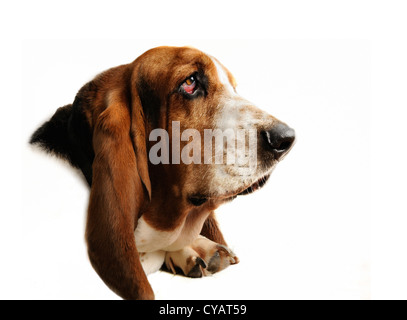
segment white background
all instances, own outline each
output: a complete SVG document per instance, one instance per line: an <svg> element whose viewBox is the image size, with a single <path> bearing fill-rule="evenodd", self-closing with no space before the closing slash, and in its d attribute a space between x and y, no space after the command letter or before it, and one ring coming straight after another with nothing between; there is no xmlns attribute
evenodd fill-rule
<svg viewBox="0 0 407 320"><path fill-rule="evenodd" d="M189 279L158 272L149 278L158 299L357 299L406 298L406 206L403 200L406 190L404 110L406 106L406 56L405 9L400 2L345 1L337 2L313 1L307 2L289 1L282 3L254 1L247 6L236 1L219 3L210 1L197 5L181 2L176 5L167 3L151 4L119 1L114 4L95 2L79 6L73 1L67 7L41 1L3 9L2 38L6 48L2 62L3 115L2 119L3 165L1 224L0 299L114 299L118 298L100 280L89 264L83 235L88 193L87 188L75 172L63 163L26 145L30 134L60 106L72 102L78 89L98 73L110 67L130 62L146 50L157 45L192 45L215 56L232 71L238 82L239 93L294 128L298 138L295 148L276 169L267 185L257 193L239 198L218 210L218 216L225 238L240 258L240 263L210 278Z"/></svg>

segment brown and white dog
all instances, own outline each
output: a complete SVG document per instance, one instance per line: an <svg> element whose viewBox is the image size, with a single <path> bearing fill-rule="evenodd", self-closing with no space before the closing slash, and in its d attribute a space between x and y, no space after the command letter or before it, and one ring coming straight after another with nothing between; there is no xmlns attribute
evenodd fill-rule
<svg viewBox="0 0 407 320"><path fill-rule="evenodd" d="M250 193L264 185L274 167L290 151L295 139L294 131L272 116L265 113L237 94L235 80L229 71L215 58L190 47L158 47L148 51L131 63L107 70L81 88L72 104L59 108L51 119L40 127L33 135L30 142L66 159L75 167L80 168L90 187L90 194L86 230L86 237L90 261L98 274L111 289L124 299L154 299L154 294L146 275L165 267L170 271L190 277L201 277L215 273L239 261L235 254L228 248L214 216L214 209L239 195ZM215 163L202 154L194 155L193 161L180 161L181 150L189 145L191 136L180 134L192 129L203 138L208 129L236 133L238 129L246 129L242 137L246 142L247 132L255 132L255 147L245 151L235 151L235 155L253 160L255 164ZM152 139L154 130L161 128L168 132L168 148L174 152L171 161L152 162L149 158L158 138ZM187 148L184 156L201 149ZM231 143L240 143L235 136ZM222 151L221 159L228 154ZM179 131L173 131L175 125Z"/></svg>

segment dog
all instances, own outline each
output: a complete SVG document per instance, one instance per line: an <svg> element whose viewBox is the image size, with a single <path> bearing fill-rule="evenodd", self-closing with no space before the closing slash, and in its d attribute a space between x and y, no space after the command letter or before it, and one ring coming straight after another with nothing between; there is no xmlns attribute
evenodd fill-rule
<svg viewBox="0 0 407 320"><path fill-rule="evenodd" d="M90 188L90 193L86 225L86 240L90 262L105 284L123 299L154 299L154 293L146 276L162 268L191 278L211 275L239 262L238 257L229 249L216 220L214 209L240 195L252 193L264 185L278 162L291 150L295 140L295 131L274 117L262 111L237 93L235 77L215 58L191 47L159 47L147 51L131 63L112 68L100 74L81 88L72 103L59 108L52 117L33 133L29 142L68 161L72 166L80 169ZM211 143L218 138L213 134L216 130L222 134L217 143ZM230 153L240 161L228 161ZM209 145L201 148L203 136ZM227 149L238 144L240 148Z"/></svg>

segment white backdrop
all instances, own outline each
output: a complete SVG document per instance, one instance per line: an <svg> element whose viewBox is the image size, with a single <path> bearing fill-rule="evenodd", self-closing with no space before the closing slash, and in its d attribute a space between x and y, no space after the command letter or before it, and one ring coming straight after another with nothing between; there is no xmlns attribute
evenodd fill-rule
<svg viewBox="0 0 407 320"><path fill-rule="evenodd" d="M293 150L276 169L265 187L254 194L239 198L219 209L218 216L225 238L241 260L239 264L209 278L189 279L164 273L152 274L149 278L158 299L328 299L405 298L407 258L405 228L406 223L405 184L406 174L405 129L406 47L404 9L399 2L346 1L330 5L324 1L273 3L266 9L265 2L255 1L248 7L237 1L222 4L212 1L189 14L192 7L172 8L168 3L158 6L121 1L113 8L104 4L95 11L93 6L71 2L71 7L57 7L51 2L41 1L34 6L28 1L22 12L18 6L8 10L2 26L6 47L2 63L3 110L2 125L3 149L13 156L3 156L3 193L0 229L2 260L0 268L0 299L117 299L93 271L87 257L84 236L88 190L75 171L62 162L28 146L29 135L59 107L71 102L81 86L105 69L131 61L146 50L157 45L191 45L216 57L234 74L238 82L238 92L295 129L298 140Z"/></svg>
<svg viewBox="0 0 407 320"><path fill-rule="evenodd" d="M369 293L369 95L369 44L365 41L271 41L140 41L26 41L23 47L23 136L27 138L56 108L72 101L78 89L99 72L116 65L130 62L147 49L159 45L192 45L215 56L229 68L238 80L238 92L262 108L295 128L298 140L290 155L277 167L268 185L258 193L237 199L218 210L218 216L227 241L241 259L241 263L207 279L189 280L163 273L149 276L158 298L321 298L367 298ZM103 284L93 271L87 259L83 234L88 192L82 181L65 165L25 145L23 152L23 237L31 268L25 275L28 286L25 297L58 298L110 298L115 297Z"/></svg>

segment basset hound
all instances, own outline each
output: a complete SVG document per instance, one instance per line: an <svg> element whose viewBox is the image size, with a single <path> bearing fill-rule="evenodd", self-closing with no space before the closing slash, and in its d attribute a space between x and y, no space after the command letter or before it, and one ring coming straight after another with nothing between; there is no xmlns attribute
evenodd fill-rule
<svg viewBox="0 0 407 320"><path fill-rule="evenodd" d="M80 89L72 103L62 107L32 135L30 142L69 161L75 167L81 170L90 188L90 194L86 226L86 240L91 264L108 287L124 299L154 299L154 294L146 275L161 269L191 277L207 276L239 262L238 257L229 249L216 221L214 209L240 195L251 193L264 185L277 163L282 160L294 144L295 131L274 117L264 112L238 94L234 77L217 59L196 49L188 47L159 47L147 51L131 63L112 68L100 74ZM221 132L220 143L210 143L218 138L213 132ZM203 136L210 145L201 148ZM239 161L228 161L231 153ZM216 153L207 156L207 151Z"/></svg>

